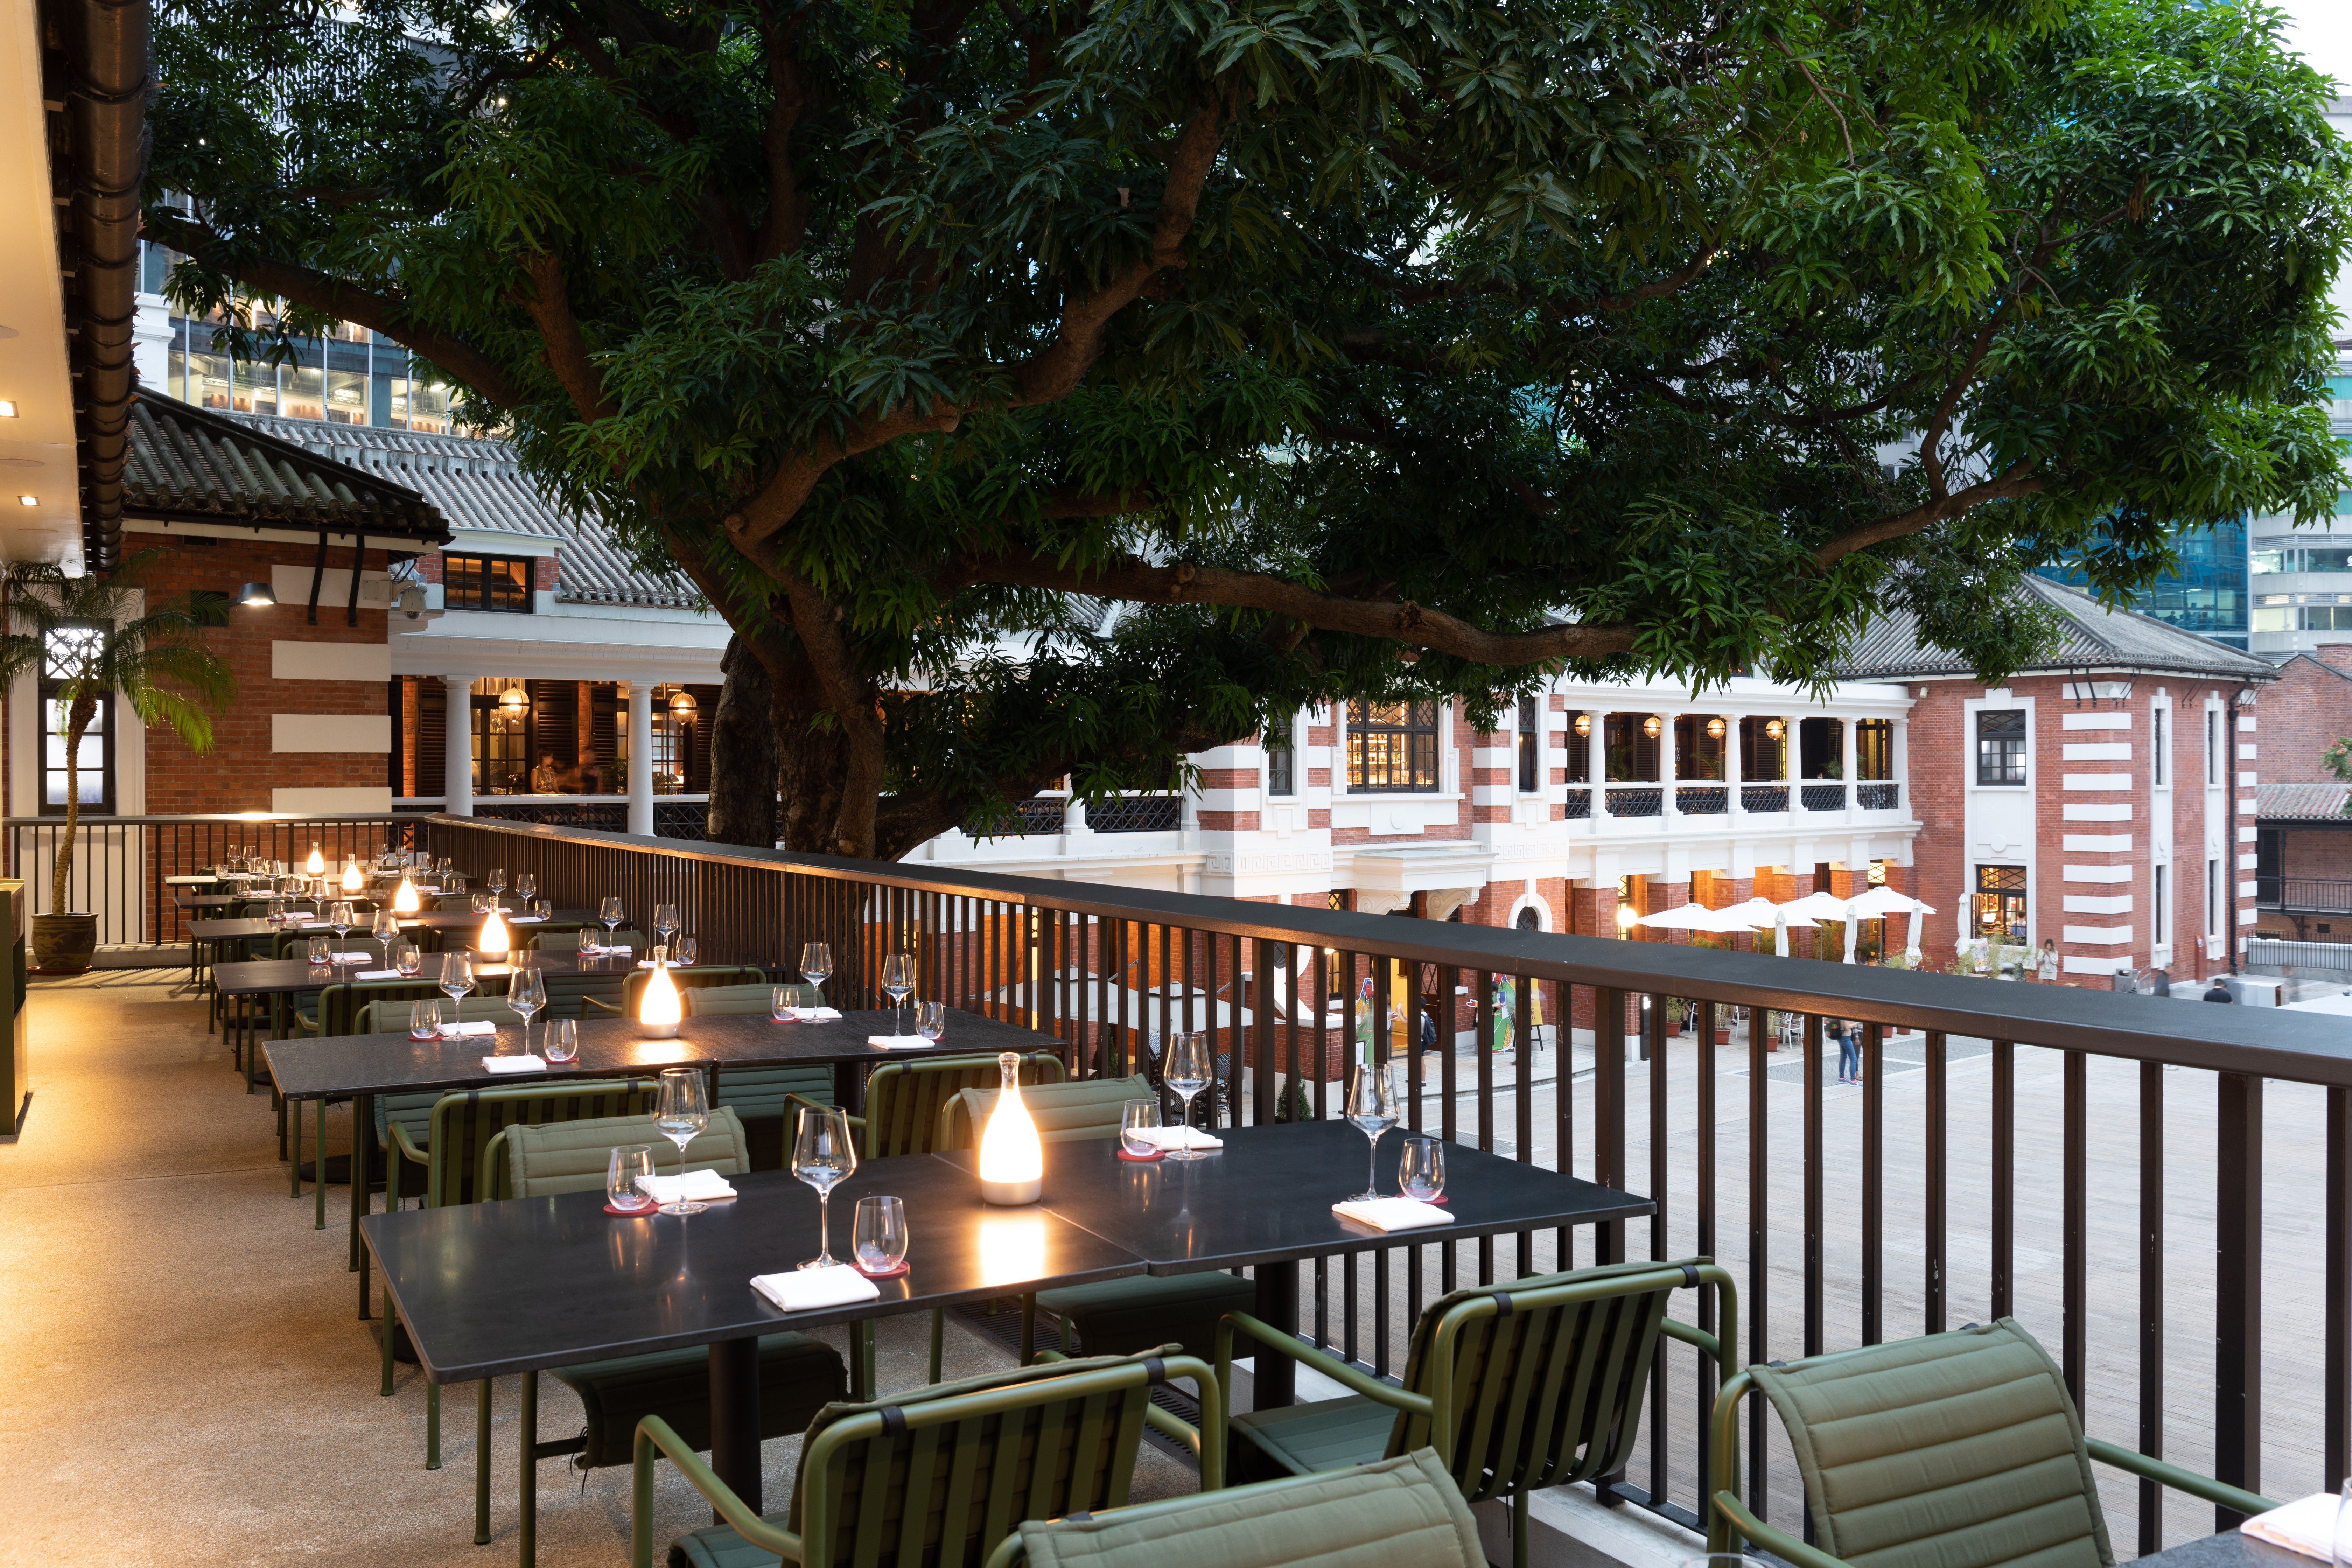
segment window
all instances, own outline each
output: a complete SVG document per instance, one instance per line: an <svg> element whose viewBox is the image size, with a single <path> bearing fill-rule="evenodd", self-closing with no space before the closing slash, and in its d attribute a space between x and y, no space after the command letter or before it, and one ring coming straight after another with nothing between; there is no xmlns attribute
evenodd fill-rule
<svg viewBox="0 0 2352 1568"><path fill-rule="evenodd" d="M1518 702L1517 749L1517 788L1520 794L1538 794L1542 786L1540 771L1541 738L1539 699L1523 696Z"/></svg>
<svg viewBox="0 0 2352 1568"><path fill-rule="evenodd" d="M532 608L532 571L530 558L443 554L445 598L446 608L518 613L529 613Z"/></svg>
<svg viewBox="0 0 2352 1568"><path fill-rule="evenodd" d="M1515 919L1515 928L1521 931L1533 931L1541 930L1541 918L1537 910L1530 906L1520 910Z"/></svg>
<svg viewBox="0 0 2352 1568"><path fill-rule="evenodd" d="M531 709L527 700L516 707L502 702L503 690L485 695L482 689L494 682L478 682L471 700L472 738L471 750L475 791L485 795L526 794L532 763L530 752ZM502 680L494 683L501 688L512 684Z"/></svg>
<svg viewBox="0 0 2352 1568"><path fill-rule="evenodd" d="M1975 900L1975 935L2021 943L2027 937L2026 910L2026 868L2021 867L1981 866L1978 869Z"/></svg>
<svg viewBox="0 0 2352 1568"><path fill-rule="evenodd" d="M1977 781L1979 785L2022 785L2026 781L2026 715L2023 710L1980 710L1977 717L1978 749Z"/></svg>
<svg viewBox="0 0 2352 1568"><path fill-rule="evenodd" d="M2209 935L2218 932L2218 910L2219 860L2208 858L2205 900L2205 927Z"/></svg>
<svg viewBox="0 0 2352 1568"><path fill-rule="evenodd" d="M1892 754L1893 721L1881 719L1858 721L1855 726L1856 766L1857 779L1864 781L1887 781L1893 778Z"/></svg>
<svg viewBox="0 0 2352 1568"><path fill-rule="evenodd" d="M2209 786L2220 784L2221 752L2220 728L2221 716L2218 709L2208 708L2205 742L2206 760L2206 782Z"/></svg>
<svg viewBox="0 0 2352 1568"><path fill-rule="evenodd" d="M1270 728L1265 738L1267 791L1268 796L1288 797L1296 795L1295 755L1287 721L1278 727Z"/></svg>
<svg viewBox="0 0 2352 1568"><path fill-rule="evenodd" d="M51 633L38 686L43 729L39 814L63 816L68 800L67 763L71 706L63 694L64 686L80 674L96 652L103 634L96 627L62 627ZM110 690L93 699L93 710L75 756L74 793L81 810L110 816L115 810L114 697Z"/></svg>
<svg viewBox="0 0 2352 1568"><path fill-rule="evenodd" d="M1374 703L1356 700L1349 704L1347 744L1348 788L1354 793L1426 793L1438 789L1437 706L1433 701Z"/></svg>
<svg viewBox="0 0 2352 1568"><path fill-rule="evenodd" d="M2168 925L2166 902L2167 884L2167 867L2158 865L2153 868L2153 942L2159 946L2168 941Z"/></svg>
<svg viewBox="0 0 2352 1568"><path fill-rule="evenodd" d="M2151 754L2152 784L2158 788L2168 784L2167 733L2167 710L2159 705L2151 709Z"/></svg>

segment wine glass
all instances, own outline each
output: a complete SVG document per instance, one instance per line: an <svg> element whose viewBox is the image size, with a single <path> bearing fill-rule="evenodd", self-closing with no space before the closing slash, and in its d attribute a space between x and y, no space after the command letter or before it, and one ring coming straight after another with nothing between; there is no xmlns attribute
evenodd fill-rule
<svg viewBox="0 0 2352 1568"><path fill-rule="evenodd" d="M336 953L341 953L344 935L358 923L352 903L346 900L339 900L331 904L328 914L327 923L336 935Z"/></svg>
<svg viewBox="0 0 2352 1568"><path fill-rule="evenodd" d="M1438 1138L1423 1135L1407 1136L1401 1153L1399 1179L1402 1196L1426 1203L1434 1203L1442 1197L1445 1181L1444 1142Z"/></svg>
<svg viewBox="0 0 2352 1568"><path fill-rule="evenodd" d="M577 1020L570 1018L551 1018L543 1032L543 1054L551 1063L570 1062L576 1058L578 1051Z"/></svg>
<svg viewBox="0 0 2352 1568"><path fill-rule="evenodd" d="M640 1178L653 1174L653 1148L649 1145L625 1145L613 1148L609 1158L607 1185L608 1204L613 1209L631 1213L642 1213L653 1205L654 1200L638 1184Z"/></svg>
<svg viewBox="0 0 2352 1568"><path fill-rule="evenodd" d="M441 1024L440 1005L438 1001L428 998L416 1001L412 1005L410 1026L410 1037L417 1040L438 1039Z"/></svg>
<svg viewBox="0 0 2352 1568"><path fill-rule="evenodd" d="M473 990L475 984L468 954L460 952L443 953L438 986L450 999L454 1016L465 994Z"/></svg>
<svg viewBox="0 0 2352 1568"><path fill-rule="evenodd" d="M445 855L439 858L434 868L436 880L446 885L454 871L454 863L452 858Z"/></svg>
<svg viewBox="0 0 2352 1568"><path fill-rule="evenodd" d="M392 964L403 977L414 977L421 973L423 955L422 951L415 942L404 940L395 940L390 953Z"/></svg>
<svg viewBox="0 0 2352 1568"><path fill-rule="evenodd" d="M822 1005L822 985L835 972L833 959L828 943L822 942L809 942L804 943L800 961L800 967L803 979L817 988L817 1005Z"/></svg>
<svg viewBox="0 0 2352 1568"><path fill-rule="evenodd" d="M669 944L673 935L679 928L677 907L674 902L657 902L654 907L653 925L666 946Z"/></svg>
<svg viewBox="0 0 2352 1568"><path fill-rule="evenodd" d="M667 1068L662 1072L656 1118L657 1130L678 1146L682 1176L686 1173L686 1148L709 1124L709 1109L702 1069L689 1067ZM684 1199L660 1206L664 1215L685 1215L705 1212L707 1204Z"/></svg>
<svg viewBox="0 0 2352 1568"><path fill-rule="evenodd" d="M1201 1032L1181 1032L1171 1035L1163 1064L1163 1082L1180 1096L1183 1107L1178 1124L1189 1128L1191 1101L1212 1079L1207 1036ZM1168 1151L1168 1157L1181 1162L1205 1158L1202 1152L1185 1146Z"/></svg>
<svg viewBox="0 0 2352 1568"><path fill-rule="evenodd" d="M490 893L490 904L494 909L499 905L500 898L507 885L507 871L501 868L492 868L487 879Z"/></svg>
<svg viewBox="0 0 2352 1568"><path fill-rule="evenodd" d="M388 967L393 966L392 943L397 939L399 927L396 914L389 909L379 908L372 917L371 933L383 948L384 963Z"/></svg>
<svg viewBox="0 0 2352 1568"><path fill-rule="evenodd" d="M945 1003L933 1001L917 1003L917 1031L919 1037L929 1042L936 1043L945 1035L947 1023Z"/></svg>
<svg viewBox="0 0 2352 1568"><path fill-rule="evenodd" d="M910 954L897 952L886 956L880 976L880 986L894 1001L894 1035L903 1033L903 1010L905 998L915 989L914 963Z"/></svg>
<svg viewBox="0 0 2352 1568"><path fill-rule="evenodd" d="M510 978L507 1000L509 1006L522 1016L524 1055L530 1055L530 1025L532 1017L548 1005L548 996L542 975L536 966L517 968Z"/></svg>
<svg viewBox="0 0 2352 1568"><path fill-rule="evenodd" d="M583 926L576 934L578 950L583 956L592 958L598 956L601 951L594 928Z"/></svg>
<svg viewBox="0 0 2352 1568"><path fill-rule="evenodd" d="M625 910L622 900L616 896L607 896L602 900L598 919L606 927L607 934L606 945L613 945L613 934L625 918Z"/></svg>
<svg viewBox="0 0 2352 1568"><path fill-rule="evenodd" d="M1377 1200L1377 1148L1380 1138L1399 1121L1394 1092L1385 1068L1361 1063L1351 1068L1345 1110L1346 1119L1367 1136L1371 1147L1368 1161L1368 1189L1349 1201Z"/></svg>
<svg viewBox="0 0 2352 1568"><path fill-rule="evenodd" d="M798 1266L805 1269L836 1266L837 1261L829 1255L829 1195L832 1189L857 1168L857 1160L845 1112L834 1108L804 1107L800 1111L792 1166L794 1176L817 1190L820 1200L820 1255Z"/></svg>
<svg viewBox="0 0 2352 1568"><path fill-rule="evenodd" d="M673 963L677 967L689 967L694 965L698 956L698 942L695 936L688 934L679 934L675 941Z"/></svg>
<svg viewBox="0 0 2352 1568"><path fill-rule="evenodd" d="M534 873L525 871L518 874L514 884L518 897L527 905L535 900L538 890L538 880Z"/></svg>
<svg viewBox="0 0 2352 1568"><path fill-rule="evenodd" d="M899 1271L908 1248L908 1234L902 1201L897 1196L876 1195L859 1198L854 1210L853 1249L856 1268L869 1275L891 1275Z"/></svg>

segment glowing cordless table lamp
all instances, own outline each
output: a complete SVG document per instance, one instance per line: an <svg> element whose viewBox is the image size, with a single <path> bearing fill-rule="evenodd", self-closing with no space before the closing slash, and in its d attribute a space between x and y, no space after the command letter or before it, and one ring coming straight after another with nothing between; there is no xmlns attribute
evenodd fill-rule
<svg viewBox="0 0 2352 1568"><path fill-rule="evenodd" d="M415 887L409 877L404 873L394 895L393 909L396 914L414 914L418 912L421 907L421 901Z"/></svg>
<svg viewBox="0 0 2352 1568"><path fill-rule="evenodd" d="M304 868L307 874L313 877L324 876L326 869L326 864L319 844L315 840Z"/></svg>
<svg viewBox="0 0 2352 1568"><path fill-rule="evenodd" d="M677 1035L682 1018L682 999L665 962L656 964L641 994L637 1020L641 1034L649 1037L671 1038Z"/></svg>
<svg viewBox="0 0 2352 1568"><path fill-rule="evenodd" d="M1019 1058L1014 1052L1000 1053L1001 1092L981 1139L979 1157L980 1191L985 1204L1013 1207L1036 1202L1042 1192L1042 1145L1034 1124L1022 1101L1017 1075Z"/></svg>
<svg viewBox="0 0 2352 1568"><path fill-rule="evenodd" d="M494 908L487 918L475 944L478 951L486 957L503 957L510 953L511 939L509 928Z"/></svg>
<svg viewBox="0 0 2352 1568"><path fill-rule="evenodd" d="M348 895L355 895L364 891L366 885L365 877L355 859L347 859L340 879L342 891Z"/></svg>

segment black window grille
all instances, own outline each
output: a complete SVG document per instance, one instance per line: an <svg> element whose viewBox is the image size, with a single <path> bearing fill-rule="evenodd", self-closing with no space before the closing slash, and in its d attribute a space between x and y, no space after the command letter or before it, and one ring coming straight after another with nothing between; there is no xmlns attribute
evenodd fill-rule
<svg viewBox="0 0 2352 1568"><path fill-rule="evenodd" d="M1977 781L1979 785L2022 785L2026 781L2027 714L2021 710L1980 710L1977 716L1978 752Z"/></svg>
<svg viewBox="0 0 2352 1568"><path fill-rule="evenodd" d="M1358 700L1349 704L1347 747L1348 787L1353 793L1426 793L1438 789L1437 706L1433 701L1378 703Z"/></svg>
<svg viewBox="0 0 2352 1568"><path fill-rule="evenodd" d="M532 563L528 557L444 554L444 603L445 608L527 614L532 610Z"/></svg>
<svg viewBox="0 0 2352 1568"><path fill-rule="evenodd" d="M1286 730L1270 732L1266 738L1267 773L1267 792L1270 796L1287 797L1295 795L1295 753L1290 736Z"/></svg>
<svg viewBox="0 0 2352 1568"><path fill-rule="evenodd" d="M1541 787L1540 763L1541 740L1539 699L1523 696L1518 703L1517 763L1518 791L1522 794L1538 794Z"/></svg>

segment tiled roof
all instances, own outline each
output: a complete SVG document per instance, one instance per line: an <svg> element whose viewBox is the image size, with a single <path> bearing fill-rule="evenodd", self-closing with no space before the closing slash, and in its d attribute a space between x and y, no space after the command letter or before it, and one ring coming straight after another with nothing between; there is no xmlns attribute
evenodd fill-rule
<svg viewBox="0 0 2352 1568"><path fill-rule="evenodd" d="M2257 806L2259 817L2263 820L2347 821L2343 809L2352 787L2341 783L2264 784L2257 787Z"/></svg>
<svg viewBox="0 0 2352 1568"><path fill-rule="evenodd" d="M2084 590L2028 575L2021 590L2059 612L2062 635L2054 652L2017 673L2054 673L2121 668L2181 672L2230 679L2274 680L2277 668L2268 660L2177 627L2137 611L2108 609ZM1838 671L1845 679L1865 679L1970 673L1966 659L1921 641L1912 614L1897 609L1876 619Z"/></svg>
<svg viewBox="0 0 2352 1568"><path fill-rule="evenodd" d="M684 579L667 581L643 572L604 537L595 521L571 518L555 508L520 471L519 459L510 446L496 439L239 414L240 423L424 492L456 528L499 531L557 541L559 602L672 608L700 608L701 597Z"/></svg>
<svg viewBox="0 0 2352 1568"><path fill-rule="evenodd" d="M353 470L230 416L143 391L131 405L125 480L127 514L133 517L329 530L433 543L450 537L443 514L423 493L390 476Z"/></svg>

